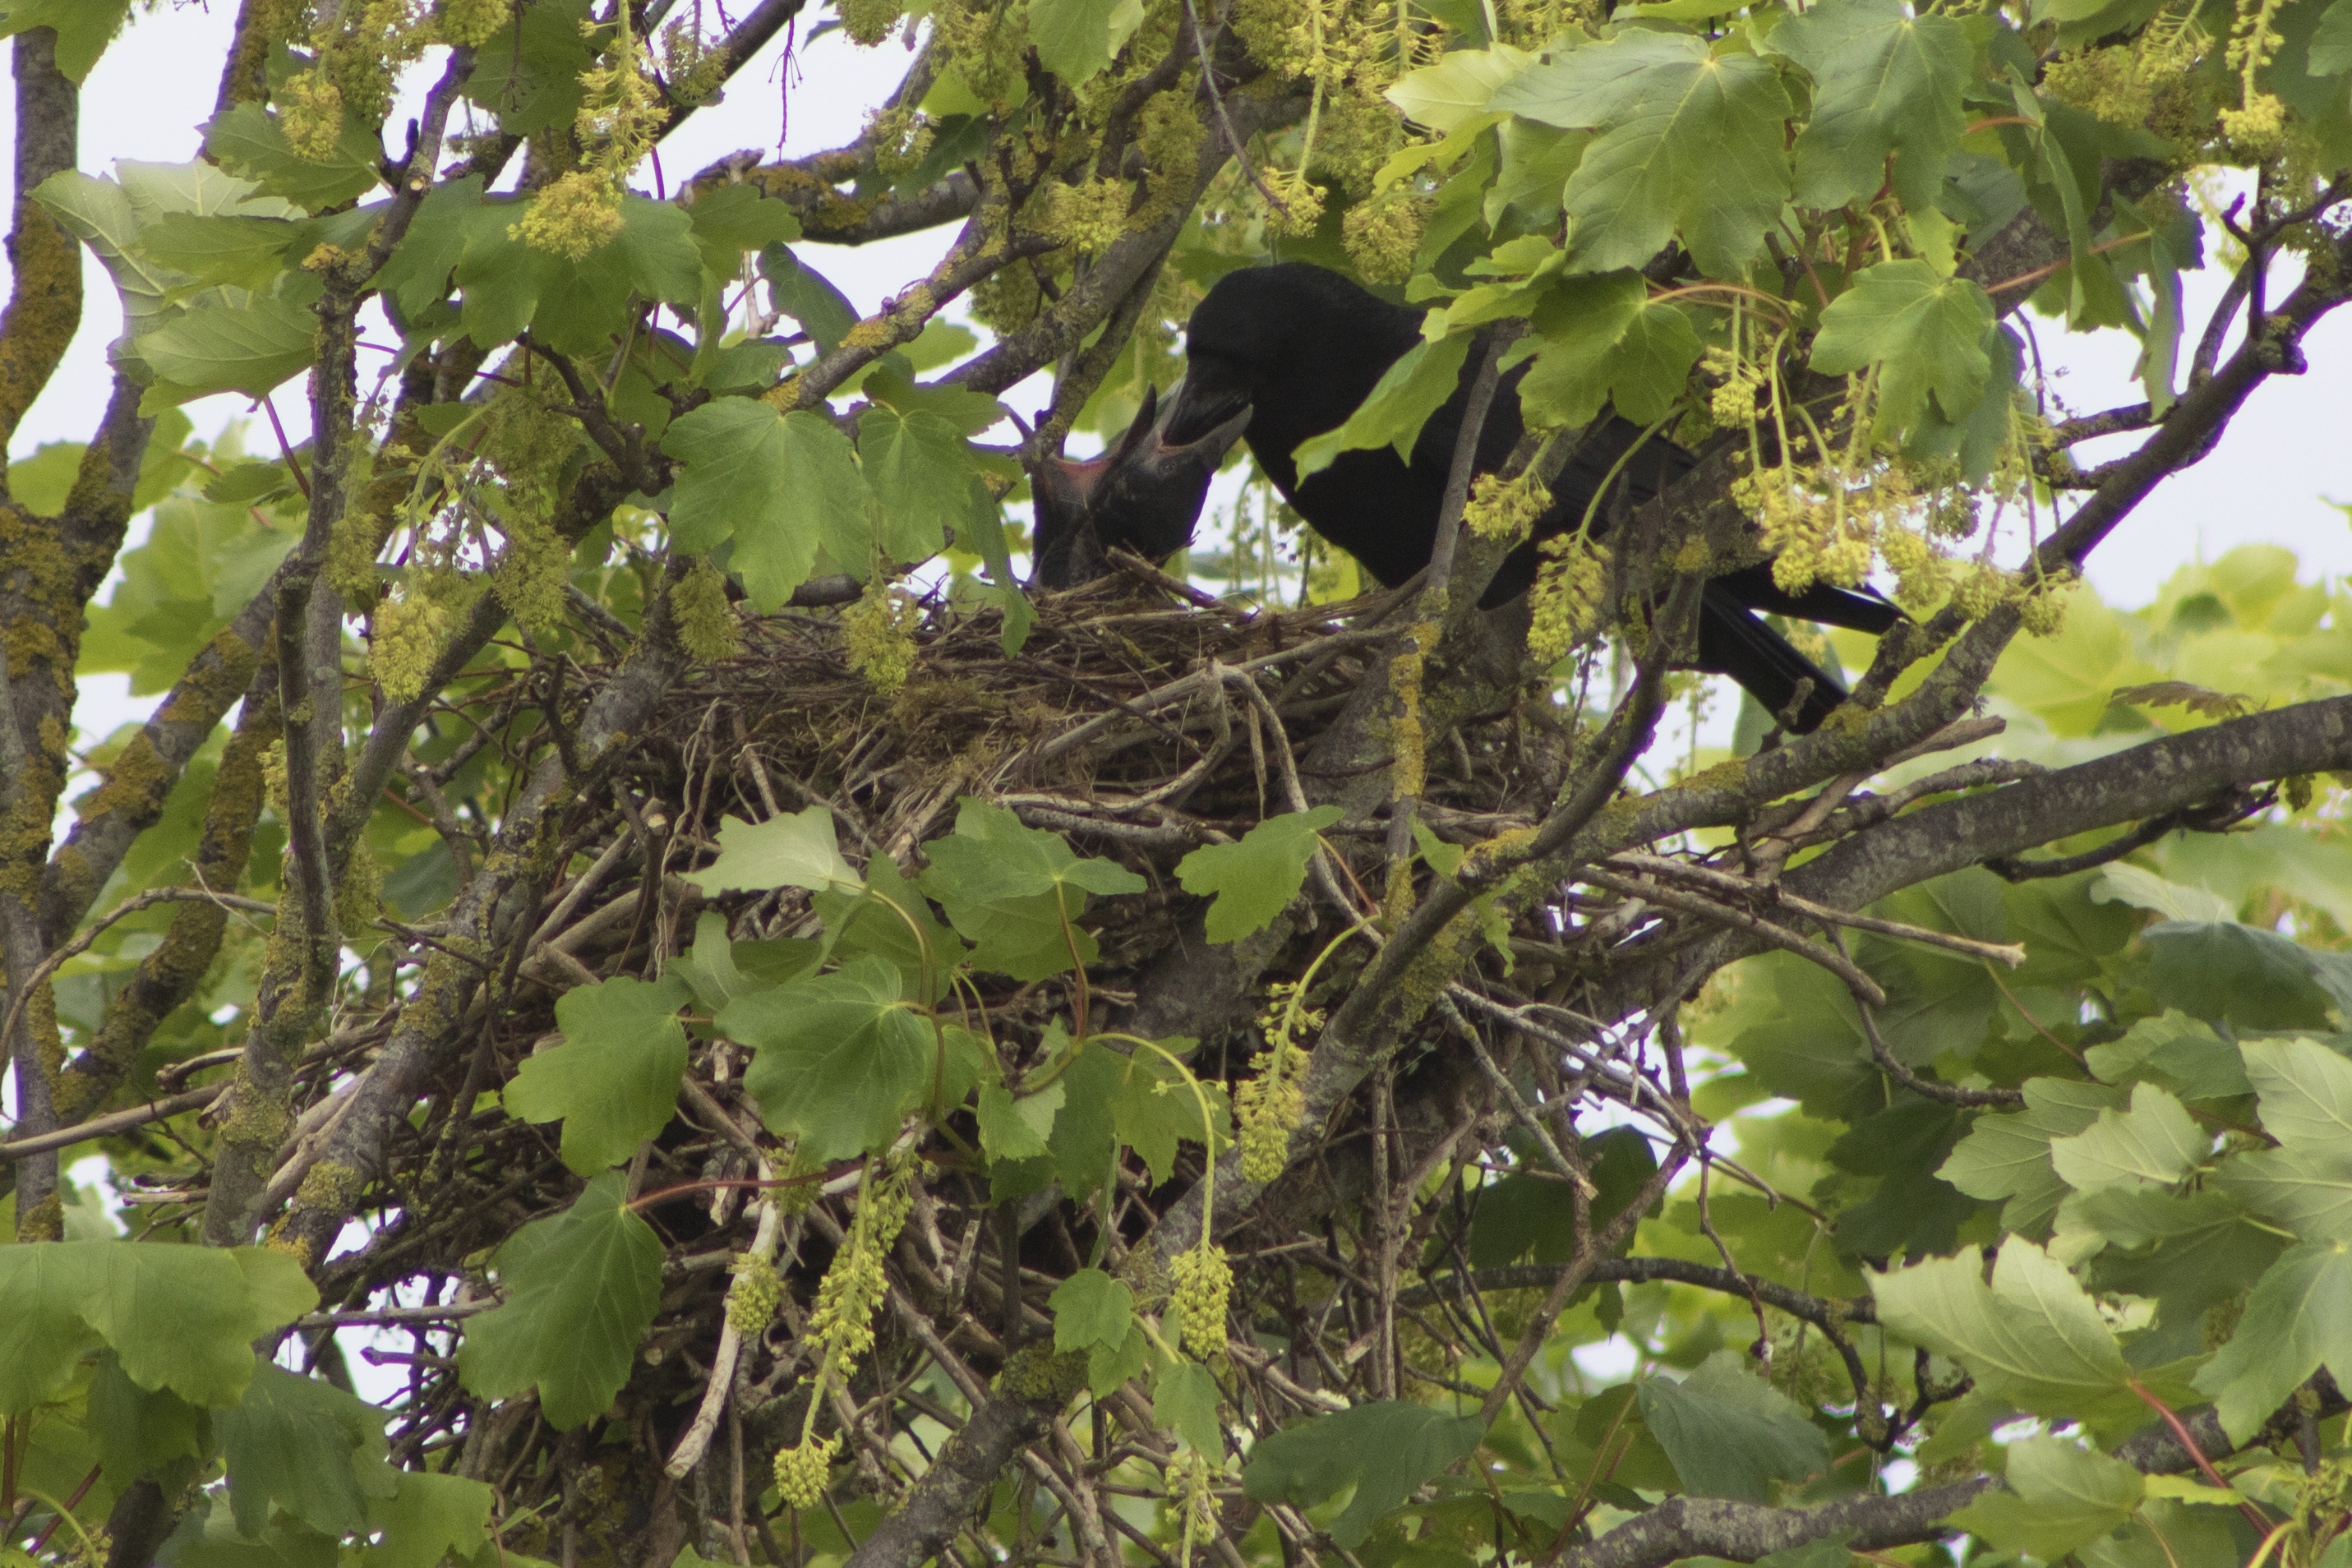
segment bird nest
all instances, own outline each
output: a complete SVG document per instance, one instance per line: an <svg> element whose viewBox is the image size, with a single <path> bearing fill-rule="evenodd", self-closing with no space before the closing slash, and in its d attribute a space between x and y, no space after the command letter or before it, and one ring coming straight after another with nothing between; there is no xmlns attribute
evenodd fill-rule
<svg viewBox="0 0 2352 1568"><path fill-rule="evenodd" d="M820 802L834 809L845 842L898 859L941 827L961 797L978 796L1012 808L1031 825L1129 846L1149 857L1227 840L1297 803L1300 781L1293 742L1347 702L1361 684L1373 646L1391 639L1401 596L1391 593L1286 611L1245 612L1145 566L1038 600L1036 619L1018 652L1005 653L997 609L929 603L916 632L917 656L903 686L885 694L853 666L839 619L793 611L755 623L740 657L704 669L668 708L650 739L673 774L664 794L680 804L679 833L709 840L725 815L763 816Z"/></svg>

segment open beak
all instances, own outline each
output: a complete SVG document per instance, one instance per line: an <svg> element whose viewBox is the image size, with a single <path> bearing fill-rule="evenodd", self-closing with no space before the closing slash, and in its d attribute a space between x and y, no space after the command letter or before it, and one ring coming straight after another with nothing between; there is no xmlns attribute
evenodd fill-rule
<svg viewBox="0 0 2352 1568"><path fill-rule="evenodd" d="M1157 563L1189 545L1211 481L1230 447L1242 435L1251 415L1246 401L1223 412L1218 419L1188 435L1179 430L1179 422L1198 406L1188 402L1181 381L1164 404L1154 395L1148 395L1130 426L1115 447L1090 498L1089 512L1105 550L1122 546Z"/></svg>
<svg viewBox="0 0 2352 1568"><path fill-rule="evenodd" d="M1252 412L1245 398L1188 401L1181 380L1164 403L1154 389L1148 392L1129 427L1106 455L1084 461L1047 458L1032 474L1038 508L1038 580L1047 586L1069 586L1103 574L1109 550L1124 548L1157 563L1189 545L1211 481L1230 447L1243 434ZM1180 419L1198 426L1188 435L1178 428Z"/></svg>

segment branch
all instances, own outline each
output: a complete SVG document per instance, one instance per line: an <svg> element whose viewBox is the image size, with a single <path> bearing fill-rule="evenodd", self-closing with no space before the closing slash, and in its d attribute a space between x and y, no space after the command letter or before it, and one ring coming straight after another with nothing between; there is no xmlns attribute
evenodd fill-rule
<svg viewBox="0 0 2352 1568"><path fill-rule="evenodd" d="M2044 570L2054 571L2079 563L2163 479L2205 457L2251 393L2274 373L2300 374L2304 367L2300 340L2352 291L2352 280L2344 276L2352 264L2352 237L2336 242L2332 266L2315 266L2278 310L2268 316L2211 378L2194 384L2167 416L2153 436L2128 457L2098 470L2104 481L2042 546L2035 558Z"/></svg>
<svg viewBox="0 0 2352 1568"><path fill-rule="evenodd" d="M16 34L12 46L15 99L14 219L5 245L12 281L10 300L0 316L0 448L10 443L23 417L54 374L79 325L83 304L80 246L41 206L32 193L51 175L76 166L79 88L55 65L56 32L48 27L32 27Z"/></svg>
<svg viewBox="0 0 2352 1568"><path fill-rule="evenodd" d="M50 1131L8 1142L0 1142L0 1163L12 1162L35 1154L46 1153L88 1141L115 1136L136 1127L208 1106L229 1087L227 1082L213 1084Z"/></svg>
<svg viewBox="0 0 2352 1568"><path fill-rule="evenodd" d="M1638 1284L1662 1280L1690 1285L1745 1299L1752 1292L1774 1308L1828 1331L1851 1323L1875 1323L1873 1298L1833 1299L1818 1297L1720 1267L1672 1258L1601 1258L1591 1264L1585 1275L1591 1281ZM1525 1264L1475 1269L1468 1273L1441 1276L1399 1293L1399 1306L1431 1304L1465 1286L1483 1291L1549 1288L1569 1265Z"/></svg>
<svg viewBox="0 0 2352 1568"><path fill-rule="evenodd" d="M2352 697L2336 697L2249 716L2147 742L2103 758L1979 794L1935 803L1832 847L1787 876L1790 888L1822 901L1865 905L1914 883L2065 837L2181 809L2251 784L2352 766Z"/></svg>
<svg viewBox="0 0 2352 1568"><path fill-rule="evenodd" d="M900 1503L849 1556L845 1568L917 1568L937 1555L989 1498L1003 1468L1027 1445L1046 1434L1066 1394L1046 1373L1042 1351L1034 1351L1011 1364L999 1381L1000 1393L979 1405L901 1500ZM1039 1378L1050 1386L1029 1395L1004 1392L1003 1384Z"/></svg>
<svg viewBox="0 0 2352 1568"><path fill-rule="evenodd" d="M1988 1475L1954 1484L1892 1496L1857 1496L1806 1510L1678 1495L1587 1543L1568 1547L1547 1568L1653 1568L1685 1558L1711 1556L1746 1562L1834 1536L1851 1534L1846 1545L1853 1551L1870 1552L1937 1539L1952 1531L1948 1517L1975 1498L2001 1485L2000 1478ZM2173 1473L2191 1468L2197 1458L2168 1427L2158 1423L2118 1446L2113 1455L2146 1474ZM2210 1407L2184 1420L2190 1436L2208 1458L2237 1452ZM2299 1405L2292 1399L2245 1447L2264 1447L2302 1418ZM2320 1392L2323 1419L2344 1411L2347 1403L2329 1386Z"/></svg>
<svg viewBox="0 0 2352 1568"><path fill-rule="evenodd" d="M504 934L499 918L509 893L534 873L535 850L548 824L596 783L604 771L628 751L688 664L677 644L667 592L648 610L638 644L590 704L573 737L573 751L587 772L568 774L562 756L541 756L500 818L498 838L483 867L449 908L442 947L435 948L392 1034L350 1092L351 1106L310 1155L313 1162L362 1173L375 1169L388 1127L404 1115L414 1093L462 1037L481 971L447 952L492 952ZM315 1266L365 1194L358 1182L296 1192L282 1235Z"/></svg>
<svg viewBox="0 0 2352 1568"><path fill-rule="evenodd" d="M1196 204L1223 166L1227 154L1223 141L1213 137L1202 146L1186 187L1176 193L1165 216L1147 228L1121 235L1061 296L1034 320L950 373L946 380L993 394L1001 393L1077 346L1133 288L1159 267ZM1227 100L1243 127L1242 139L1295 119L1306 107L1303 97L1279 100L1242 99Z"/></svg>

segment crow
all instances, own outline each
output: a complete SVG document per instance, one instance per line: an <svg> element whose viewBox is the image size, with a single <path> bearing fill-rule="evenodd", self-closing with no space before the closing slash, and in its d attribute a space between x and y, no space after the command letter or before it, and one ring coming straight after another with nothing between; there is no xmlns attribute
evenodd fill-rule
<svg viewBox="0 0 2352 1568"><path fill-rule="evenodd" d="M1105 454L1091 459L1041 458L1030 467L1034 513L1033 583L1059 589L1100 577L1108 571L1107 551L1118 545L1157 563L1188 546L1212 478L1251 417L1247 409L1234 411L1179 446L1166 438L1166 416L1156 387L1149 389L1128 429Z"/></svg>
<svg viewBox="0 0 2352 1568"><path fill-rule="evenodd" d="M1322 538L1353 554L1381 584L1395 586L1427 564L1475 367L1466 366L1455 395L1426 422L1408 462L1388 447L1348 452L1302 482L1292 456L1303 441L1344 424L1391 366L1421 339L1422 312L1381 300L1339 274L1308 263L1290 262L1244 268L1221 277L1192 315L1186 331L1187 369L1163 405L1149 402L1112 453L1091 467L1064 510L1101 551L1121 545L1159 560L1187 544L1210 475L1238 432L1276 489ZM1799 595L1778 589L1767 563L1711 579L1702 597L1696 668L1730 676L1798 733L1811 731L1846 697L1842 687L1754 614L1759 610L1883 635L1903 617L1878 595L1818 585ZM1551 487L1553 500L1528 541L1505 560L1480 603L1489 608L1524 594L1535 579L1538 540L1575 530L1621 458L1628 500L1643 502L1690 468L1692 456L1659 438L1633 449L1642 429L1615 416L1587 435ZM1500 384L1477 442L1476 471L1500 468L1522 434L1516 368ZM1041 578L1052 583L1071 559L1050 571L1042 566L1050 543L1040 502Z"/></svg>

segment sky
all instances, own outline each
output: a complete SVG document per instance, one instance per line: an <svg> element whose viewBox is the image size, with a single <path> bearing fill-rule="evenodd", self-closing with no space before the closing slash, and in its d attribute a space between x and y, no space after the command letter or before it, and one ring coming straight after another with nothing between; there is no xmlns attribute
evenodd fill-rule
<svg viewBox="0 0 2352 1568"><path fill-rule="evenodd" d="M2273 380L2254 395L2217 451L2198 467L2168 481L2092 559L2088 576L2105 596L2122 605L2144 604L2181 563L2217 556L2240 542L2273 542L2295 551L2309 573L2352 574L2352 522L2327 500L2352 498L2352 318L2339 314L2307 340L2308 375ZM179 163L195 156L236 10L235 0L162 0L107 51L84 88L79 167L106 174L119 158ZM835 33L785 57L781 37L740 74L723 103L698 111L661 149L663 173L671 185L723 155L744 148L796 156L846 142L904 68L909 55L896 38L866 50ZM87 265L89 307L65 363L16 433L10 455L20 458L43 442L86 438L110 384L104 349L120 330L110 282L93 258ZM2137 345L2121 331L2078 337L2042 322L2038 341L2056 394L2077 413L2138 400L2131 375ZM866 310L926 270L947 246L951 227L856 249L809 246L808 259ZM121 678L94 678L86 694L85 731L100 733L149 706L125 698ZM244 398L229 395L189 405L198 432L208 436L250 410ZM299 440L305 427L300 382L278 389L277 409ZM2220 291L2221 279L2210 274L2189 280L2192 324ZM1013 389L1006 400L1024 413L1045 402L1043 383ZM0 133L13 135L11 95L0 92ZM2116 455L2126 440L2083 451L2087 460ZM429 80L439 66L430 58L411 79Z"/></svg>

